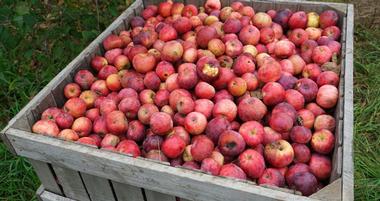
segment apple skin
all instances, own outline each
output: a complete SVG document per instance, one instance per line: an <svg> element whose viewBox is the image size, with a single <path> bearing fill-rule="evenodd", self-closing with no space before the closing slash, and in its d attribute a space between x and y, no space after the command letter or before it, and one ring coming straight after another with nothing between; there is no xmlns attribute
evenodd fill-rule
<svg viewBox="0 0 380 201"><path fill-rule="evenodd" d="M310 172L310 169L308 165L303 163L296 163L292 165L288 168L288 169L285 174L286 184L287 182L288 186L292 186L294 182L294 179L295 175L301 173L306 172Z"/></svg>
<svg viewBox="0 0 380 201"><path fill-rule="evenodd" d="M48 120L38 120L32 127L32 132L34 133L46 135L50 136L57 137L60 131L56 123L52 121Z"/></svg>
<svg viewBox="0 0 380 201"><path fill-rule="evenodd" d="M309 172L302 172L300 173L296 173L294 177L293 185L290 187L294 188L302 193L302 195L307 196L311 195L312 194L317 191L317 187L318 183L317 180L315 176Z"/></svg>
<svg viewBox="0 0 380 201"><path fill-rule="evenodd" d="M215 103L215 105L213 109L213 116L215 117L222 116L226 118L230 122L234 120L237 114L237 107L234 102L228 99L223 99Z"/></svg>
<svg viewBox="0 0 380 201"><path fill-rule="evenodd" d="M200 168L199 164L197 162L191 161L187 161L189 162L186 162L181 166L188 169L199 170Z"/></svg>
<svg viewBox="0 0 380 201"><path fill-rule="evenodd" d="M293 127L290 133L290 137L292 141L297 143L304 144L308 143L311 140L312 134L311 130L303 126L297 126Z"/></svg>
<svg viewBox="0 0 380 201"><path fill-rule="evenodd" d="M141 156L141 152L138 146L135 141L129 140L123 140L117 145L116 150L119 152L126 154L131 155L136 158L137 157Z"/></svg>
<svg viewBox="0 0 380 201"><path fill-rule="evenodd" d="M100 146L103 147L109 146L116 147L117 145L120 141L119 137L115 135L111 134L106 134L102 140Z"/></svg>
<svg viewBox="0 0 380 201"><path fill-rule="evenodd" d="M119 111L112 111L106 115L106 120L107 130L112 133L116 135L118 135L122 134L126 132L128 128L128 121L126 117L123 112Z"/></svg>
<svg viewBox="0 0 380 201"><path fill-rule="evenodd" d="M79 138L76 142L77 142L81 144L90 145L96 147L98 147L96 142L93 138L89 137L83 137Z"/></svg>
<svg viewBox="0 0 380 201"><path fill-rule="evenodd" d="M203 135L200 135L195 138L194 138L192 143L191 146L191 155L194 161L196 161L200 162L207 158L211 157L212 153L214 149L214 144L207 136Z"/></svg>
<svg viewBox="0 0 380 201"><path fill-rule="evenodd" d="M339 82L339 78L338 74L332 71L324 71L319 74L316 80L317 83L319 87L323 86L324 85L332 85L336 87L338 87Z"/></svg>
<svg viewBox="0 0 380 201"><path fill-rule="evenodd" d="M81 93L81 89L80 86L76 83L70 83L66 85L64 89L64 94L67 99L73 98L75 97L79 97L80 93Z"/></svg>
<svg viewBox="0 0 380 201"><path fill-rule="evenodd" d="M239 155L238 159L238 163L241 169L246 173L249 178L255 179L260 178L260 177L264 172L265 168L265 164L264 157L256 151L252 149L247 149Z"/></svg>
<svg viewBox="0 0 380 201"><path fill-rule="evenodd" d="M324 155L323 155L315 153L311 155L311 157L309 163L310 172L313 173L315 177L319 180L326 180L326 179L330 178L331 173L332 169L332 164L331 159Z"/></svg>
<svg viewBox="0 0 380 201"><path fill-rule="evenodd" d="M129 97L122 99L118 105L118 109L125 114L127 118L135 118L137 115L139 109L141 105L141 104L139 100L140 99Z"/></svg>
<svg viewBox="0 0 380 201"><path fill-rule="evenodd" d="M108 50L116 48L121 48L123 46L123 42L119 36L112 34L108 36L104 39L103 44L103 46L105 50Z"/></svg>
<svg viewBox="0 0 380 201"><path fill-rule="evenodd" d="M226 48L225 53L226 55L231 57L234 58L240 55L243 51L243 44L237 39L233 39L228 41L225 43Z"/></svg>
<svg viewBox="0 0 380 201"><path fill-rule="evenodd" d="M253 97L244 99L239 103L238 107L237 111L238 109L239 118L243 120L244 121L252 121L250 120L260 121L264 116L267 112L267 107L260 99Z"/></svg>
<svg viewBox="0 0 380 201"><path fill-rule="evenodd" d="M314 130L317 131L321 130L326 129L332 132L334 132L336 123L336 121L334 117L330 115L325 114L321 114L321 115L316 116L314 123Z"/></svg>
<svg viewBox="0 0 380 201"><path fill-rule="evenodd" d="M143 124L139 121L138 120L134 120L129 123L127 134L127 139L129 139L138 142L143 141L143 140L145 137L145 128Z"/></svg>
<svg viewBox="0 0 380 201"><path fill-rule="evenodd" d="M277 82L281 84L285 91L286 90L293 89L298 79L291 74L292 73L284 72L284 69L280 78ZM288 62L290 62L291 63L289 59Z"/></svg>
<svg viewBox="0 0 380 201"><path fill-rule="evenodd" d="M255 147L263 142L264 136L264 129L262 125L259 122L255 121L247 121L241 125L239 129L239 133L241 134L248 146L253 147Z"/></svg>
<svg viewBox="0 0 380 201"><path fill-rule="evenodd" d="M220 65L218 60L212 57L204 56L197 61L196 68L196 70L198 77L202 80L206 82L211 82L215 80L219 77L220 71Z"/></svg>
<svg viewBox="0 0 380 201"><path fill-rule="evenodd" d="M214 103L211 100L207 99L198 99L193 103L195 103L194 110L194 112L198 112L202 114L208 119L212 116L212 112L214 107Z"/></svg>
<svg viewBox="0 0 380 201"><path fill-rule="evenodd" d="M292 145L294 152L294 163L308 163L311 157L311 152L307 145L303 144L293 143Z"/></svg>
<svg viewBox="0 0 380 201"><path fill-rule="evenodd" d="M243 27L239 33L239 38L241 42L245 45L254 45L258 44L258 43L260 39L260 31L255 26L251 25L247 25Z"/></svg>
<svg viewBox="0 0 380 201"><path fill-rule="evenodd" d="M312 59L315 63L320 64L320 65L325 63L329 61L332 57L332 52L328 46L322 45L323 46L318 46L313 49L312 55Z"/></svg>
<svg viewBox="0 0 380 201"><path fill-rule="evenodd" d="M257 181L259 185L265 184L267 185L271 185L279 187L284 187L285 185L285 179L283 175L282 175L280 171L274 168L266 168L260 178L258 178L258 181Z"/></svg>
<svg viewBox="0 0 380 201"><path fill-rule="evenodd" d="M293 13L289 19L288 24L290 29L302 28L302 29L306 28L308 18L307 17L306 13L303 11L300 11Z"/></svg>
<svg viewBox="0 0 380 201"><path fill-rule="evenodd" d="M271 26L272 22L272 18L267 14L263 12L259 12L254 15L252 20L253 24L254 25L258 28L260 29Z"/></svg>
<svg viewBox="0 0 380 201"><path fill-rule="evenodd" d="M337 103L339 98L339 94L338 90L335 86L326 84L320 87L318 91L316 100L317 104L321 106L322 108L327 109L333 108Z"/></svg>
<svg viewBox="0 0 380 201"><path fill-rule="evenodd" d="M206 129L207 123L207 119L202 113L196 112L192 112L188 114L187 114L185 118L184 126L187 132L188 132L193 135L198 135L202 133Z"/></svg>
<svg viewBox="0 0 380 201"><path fill-rule="evenodd" d="M335 142L335 138L333 134L328 130L326 129L322 129L322 130L315 132L313 135L310 143L313 150L318 153L325 154L329 154L334 148Z"/></svg>
<svg viewBox="0 0 380 201"><path fill-rule="evenodd" d="M74 79L75 83L76 83L84 90L89 89L92 84L95 80L95 78L93 74L90 71L86 70L79 70L75 75Z"/></svg>
<svg viewBox="0 0 380 201"><path fill-rule="evenodd" d="M192 89L198 83L198 79L197 70L196 71L197 66L195 64L189 63L182 63L178 68L178 76L177 78L179 86L184 89Z"/></svg>
<svg viewBox="0 0 380 201"><path fill-rule="evenodd" d="M205 132L208 137L216 144L218 143L219 137L223 132L230 129L231 127L230 123L226 118L222 117L216 117L208 122Z"/></svg>
<svg viewBox="0 0 380 201"><path fill-rule="evenodd" d="M143 142L143 144L142 146L144 151L149 152L151 150L156 150L160 149L161 146L163 142L163 140L162 136L156 135L147 135Z"/></svg>
<svg viewBox="0 0 380 201"><path fill-rule="evenodd" d="M79 138L78 134L73 130L71 129L64 129L60 131L57 137L61 139L63 139L67 141L77 141Z"/></svg>
<svg viewBox="0 0 380 201"><path fill-rule="evenodd" d="M285 91L283 87L279 83L275 82L269 82L265 84L262 89L263 97L263 101L265 104L270 106L275 105L281 102L285 99Z"/></svg>
<svg viewBox="0 0 380 201"><path fill-rule="evenodd" d="M77 98L70 98L64 105L63 111L67 112L75 118L77 118L83 116L84 116L87 107L85 102L81 99L76 97Z"/></svg>
<svg viewBox="0 0 380 201"><path fill-rule="evenodd" d="M314 103L310 103L308 104L307 104L305 108L311 111L314 115L316 117L322 114L325 114L326 113L325 110L322 109L318 104Z"/></svg>
<svg viewBox="0 0 380 201"><path fill-rule="evenodd" d="M169 114L162 112L156 112L151 115L150 122L150 127L152 132L158 135L165 135L169 133L173 128L173 122L171 117Z"/></svg>
<svg viewBox="0 0 380 201"><path fill-rule="evenodd" d="M324 11L320 14L319 19L320 23L320 27L323 29L330 26L335 26L337 23L339 18L337 13L335 11L331 10L327 10L325 11Z"/></svg>
<svg viewBox="0 0 380 201"><path fill-rule="evenodd" d="M210 26L205 26L207 27L203 27L197 32L196 39L197 44L202 48L207 48L209 41L210 41L215 38L217 38L217 32L215 28Z"/></svg>
<svg viewBox="0 0 380 201"><path fill-rule="evenodd" d="M55 121L59 128L64 129L71 128L71 126L74 120L73 116L66 112L63 112L63 111L59 113L55 119Z"/></svg>
<svg viewBox="0 0 380 201"><path fill-rule="evenodd" d="M219 175L220 176L237 179L246 180L247 178L247 177L243 170L238 166L232 163L230 163L222 166L220 170Z"/></svg>
<svg viewBox="0 0 380 201"><path fill-rule="evenodd" d="M221 165L217 163L214 159L210 158L205 158L202 162L200 167L201 171L203 171L207 173L215 176L219 175L220 169L221 169Z"/></svg>
<svg viewBox="0 0 380 201"><path fill-rule="evenodd" d="M176 158L182 154L184 150L186 145L184 141L180 136L174 135L172 137L166 138L162 144L161 149L164 154L169 158Z"/></svg>
<svg viewBox="0 0 380 201"><path fill-rule="evenodd" d="M238 132L231 130L226 130L219 136L218 147L218 148L223 155L225 156L229 156L233 157L238 155L242 152L244 151L246 144L243 138Z"/></svg>
<svg viewBox="0 0 380 201"><path fill-rule="evenodd" d="M309 102L315 99L317 95L318 91L318 87L316 83L312 80L307 78L302 78L297 81L295 88L297 90L304 96L305 100L305 102Z"/></svg>
<svg viewBox="0 0 380 201"><path fill-rule="evenodd" d="M293 160L294 156L294 152L292 147L287 141L283 140L279 140L272 143L266 145L265 148L264 153L266 161L274 167L280 168L289 165Z"/></svg>
<svg viewBox="0 0 380 201"><path fill-rule="evenodd" d="M181 59L184 51L183 48L183 46L178 42L174 40L172 40L167 42L166 42L163 47L161 54L161 59L170 62L175 62Z"/></svg>
<svg viewBox="0 0 380 201"><path fill-rule="evenodd" d="M263 141L263 145L265 145L269 144L278 140L281 140L282 139L282 135L276 131L269 127L264 127L264 134Z"/></svg>
<svg viewBox="0 0 380 201"><path fill-rule="evenodd" d="M258 65L260 66L258 70L258 76L259 80L266 83L269 82L274 82L280 79L281 77L281 66L278 62L271 60L267 62L266 62L262 65Z"/></svg>

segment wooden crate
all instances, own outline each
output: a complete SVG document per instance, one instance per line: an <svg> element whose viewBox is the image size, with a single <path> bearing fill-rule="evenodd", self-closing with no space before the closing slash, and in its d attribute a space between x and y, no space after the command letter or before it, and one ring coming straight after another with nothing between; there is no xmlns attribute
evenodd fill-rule
<svg viewBox="0 0 380 201"><path fill-rule="evenodd" d="M116 33L129 28L129 20L134 16L139 14L146 5L159 3L155 0L137 0L125 11L63 70L13 118L2 132L2 140L14 154L28 158L40 179L43 186L42 200L50 200L45 196L65 200L100 201L104 200L151 201L173 201L177 200L212 201L234 200L238 201L253 200L353 200L353 166L352 149L353 127L353 6L349 4L285 1L254 1L242 0L245 4L253 6L257 12L273 9L289 8L293 10L300 10L321 12L327 9L334 9L340 14L339 24L342 29L342 64L341 79L339 88L340 98L335 113L337 124L335 149L333 155L333 170L329 185L309 197L302 196L298 193L288 189L265 186L258 186L252 182L212 176L199 171L194 171L182 168L175 168L167 164L143 158L133 158L129 156L67 141L31 133L31 127L45 109L54 106L60 107L64 104L63 87L73 81L73 76L80 69L90 68L89 62L93 56L105 52L100 42L111 33ZM199 6L205 1L185 0L184 3L192 3ZM231 4L230 0L224 0L223 5Z"/></svg>

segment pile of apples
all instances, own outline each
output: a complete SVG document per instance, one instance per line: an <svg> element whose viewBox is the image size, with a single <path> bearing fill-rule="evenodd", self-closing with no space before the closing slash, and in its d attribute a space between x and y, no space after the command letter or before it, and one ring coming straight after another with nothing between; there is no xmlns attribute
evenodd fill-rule
<svg viewBox="0 0 380 201"><path fill-rule="evenodd" d="M207 0L203 7L167 1L157 5L150 5L138 16L133 17L130 22L130 30L110 35L103 41L104 55L95 56L91 62L92 70L78 70L73 81L65 86L64 93L67 100L62 108L49 108L42 113L41 119L35 123L32 129L34 133L52 136L138 157L170 162L171 166L181 166L191 169L199 169L208 174L254 181L258 183L296 189L307 197L328 183L332 168L331 157L335 142L334 132L336 123L332 115L338 100L339 66L336 61L340 53L340 29L337 25L339 15L331 9L320 13L299 11L295 12L288 9L255 13L254 8L235 1L228 7L222 8L219 0Z"/></svg>

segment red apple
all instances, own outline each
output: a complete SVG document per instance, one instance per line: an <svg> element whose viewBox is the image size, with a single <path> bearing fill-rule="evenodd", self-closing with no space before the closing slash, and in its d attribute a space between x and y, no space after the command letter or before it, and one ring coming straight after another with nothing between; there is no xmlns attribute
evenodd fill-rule
<svg viewBox="0 0 380 201"><path fill-rule="evenodd" d="M231 130L226 130L219 136L218 147L220 151L224 156L228 156L233 157L238 155L242 152L244 151L246 144L243 138L238 132Z"/></svg>
<svg viewBox="0 0 380 201"><path fill-rule="evenodd" d="M320 87L318 91L316 100L317 104L321 106L323 108L328 109L334 107L337 103L339 97L339 93L337 88L335 86L326 84Z"/></svg>
<svg viewBox="0 0 380 201"><path fill-rule="evenodd" d="M223 99L217 102L216 103L213 110L213 116L216 117L221 116L226 118L227 120L232 121L235 119L237 112L237 108L234 102L228 99Z"/></svg>
<svg viewBox="0 0 380 201"><path fill-rule="evenodd" d="M294 152L292 147L287 141L283 140L279 140L277 141L266 145L265 148L264 152L266 161L274 167L280 168L289 165L293 160L294 156Z"/></svg>
<svg viewBox="0 0 380 201"><path fill-rule="evenodd" d="M230 164L223 165L220 170L219 175L220 176L232 178L237 179L246 180L247 178L247 177L243 170L238 166L232 163L228 163Z"/></svg>
<svg viewBox="0 0 380 201"><path fill-rule="evenodd" d="M109 132L115 134L115 135L119 135L124 133L127 132L128 126L128 121L126 117L123 112L119 111L112 111L106 115L106 120L107 128Z"/></svg>
<svg viewBox="0 0 380 201"><path fill-rule="evenodd" d="M272 18L267 14L263 12L259 12L254 15L252 20L253 24L254 25L258 28L261 29L266 27L270 27L272 23Z"/></svg>
<svg viewBox="0 0 380 201"><path fill-rule="evenodd" d="M335 138L333 134L329 130L325 129L323 129L314 133L311 140L311 147L314 148L312 149L318 153L324 154L328 154L333 150L335 142Z"/></svg>
<svg viewBox="0 0 380 201"><path fill-rule="evenodd" d="M335 129L335 127L336 123L335 118L330 115L324 114L316 116L314 123L314 127L315 131L318 131L324 129L330 130L332 133Z"/></svg>
<svg viewBox="0 0 380 201"><path fill-rule="evenodd" d="M123 140L117 145L116 150L119 152L130 155L134 157L137 157L141 155L141 152L138 146L135 141L129 140Z"/></svg>
<svg viewBox="0 0 380 201"><path fill-rule="evenodd" d="M151 115L150 122L150 127L153 133L160 135L165 135L172 131L173 127L173 122L171 118L171 116L166 113L162 112L156 112Z"/></svg>
<svg viewBox="0 0 380 201"><path fill-rule="evenodd" d="M314 174L315 177L319 180L325 180L329 178L331 174L332 168L332 164L331 159L326 156L318 154L312 154L309 164L310 172Z"/></svg>
<svg viewBox="0 0 380 201"><path fill-rule="evenodd" d="M64 94L67 99L73 98L75 97L79 97L79 96L81 92L81 90L80 85L79 85L76 83L70 83L66 85L64 89Z"/></svg>
<svg viewBox="0 0 380 201"><path fill-rule="evenodd" d="M308 163L310 159L311 155L311 152L307 145L303 144L293 143L292 145L294 152L294 162L297 163Z"/></svg>
<svg viewBox="0 0 380 201"><path fill-rule="evenodd" d="M263 156L256 151L251 149L248 149L239 155L238 159L238 163L242 170L246 173L249 178L255 179L260 178L263 173L265 169L265 162Z"/></svg>
<svg viewBox="0 0 380 201"><path fill-rule="evenodd" d="M56 123L52 121L48 120L38 120L32 127L32 132L40 134L47 135L51 136L56 137L59 135L60 131Z"/></svg>
<svg viewBox="0 0 380 201"><path fill-rule="evenodd" d="M247 121L241 125L239 129L239 133L241 134L248 146L252 147L256 147L257 145L262 143L264 139L264 129L262 125L259 122L255 121Z"/></svg>
<svg viewBox="0 0 380 201"><path fill-rule="evenodd" d="M267 185L271 185L280 187L284 187L285 185L285 179L284 177L278 169L272 168L266 168L260 178L257 181L259 185L265 184Z"/></svg>

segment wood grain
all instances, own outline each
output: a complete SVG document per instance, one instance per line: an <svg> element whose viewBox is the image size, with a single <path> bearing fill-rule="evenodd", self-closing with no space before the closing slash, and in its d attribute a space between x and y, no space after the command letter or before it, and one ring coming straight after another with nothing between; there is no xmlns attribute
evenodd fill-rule
<svg viewBox="0 0 380 201"><path fill-rule="evenodd" d="M115 200L109 180L95 176L91 175L81 172L81 177L82 175L83 182L90 197L91 201L115 201Z"/></svg>
<svg viewBox="0 0 380 201"><path fill-rule="evenodd" d="M56 178L52 168L50 167L48 163L43 162L31 159L28 159L28 160L32 166L38 177L45 189L51 192L55 193L59 195L63 195L63 193L57 182L57 178Z"/></svg>
<svg viewBox="0 0 380 201"><path fill-rule="evenodd" d="M118 201L144 201L144 197L142 191L142 189L138 187L126 184L121 183L114 181L112 181L112 184L115 191L116 196Z"/></svg>
<svg viewBox="0 0 380 201"><path fill-rule="evenodd" d="M80 176L79 172L66 168L61 167L59 166L53 165L53 168L60 183L63 189L65 196L69 198L84 201L90 201L88 194ZM84 164L82 163L77 163L80 164Z"/></svg>

